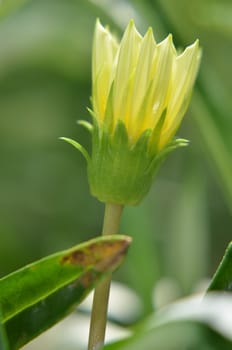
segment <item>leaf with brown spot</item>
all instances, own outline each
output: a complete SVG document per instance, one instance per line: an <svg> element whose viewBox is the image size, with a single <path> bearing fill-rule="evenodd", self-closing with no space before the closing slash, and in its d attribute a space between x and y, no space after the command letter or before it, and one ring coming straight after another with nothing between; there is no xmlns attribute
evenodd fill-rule
<svg viewBox="0 0 232 350"><path fill-rule="evenodd" d="M23 268L5 277L0 280L0 303L2 310L2 317L10 345L10 349L17 349L32 339L46 329L52 326L70 312L75 306L81 302L84 298L94 287L99 280L119 266L123 259L130 244L131 240L129 237L116 235L117 236L105 236L97 238L67 250L55 254L42 259Z"/></svg>

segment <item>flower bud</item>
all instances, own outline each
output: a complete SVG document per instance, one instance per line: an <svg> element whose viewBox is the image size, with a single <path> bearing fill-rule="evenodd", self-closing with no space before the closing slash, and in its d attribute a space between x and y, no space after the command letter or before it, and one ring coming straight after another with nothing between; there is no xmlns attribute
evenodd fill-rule
<svg viewBox="0 0 232 350"><path fill-rule="evenodd" d="M91 193L101 201L127 205L135 205L139 203L149 190L156 172L162 160L173 150L179 147L187 145L188 141L183 139L174 139L175 134L188 107L201 56L198 41L184 50L181 54L177 53L170 35L160 43L156 43L151 27L143 37L138 33L131 19L119 44L107 28L103 27L97 19L93 44L92 73L92 108L91 112L93 123L82 122L92 133L92 152L90 157L82 146L70 139L65 139L74 145L85 155L88 165L88 177Z"/></svg>

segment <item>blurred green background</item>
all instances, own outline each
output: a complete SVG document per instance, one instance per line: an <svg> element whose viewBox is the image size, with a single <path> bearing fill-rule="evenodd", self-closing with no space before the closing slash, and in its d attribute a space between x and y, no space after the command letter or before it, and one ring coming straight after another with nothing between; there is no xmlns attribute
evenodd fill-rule
<svg viewBox="0 0 232 350"><path fill-rule="evenodd" d="M153 27L157 41L163 40L169 32L173 32L175 45L182 48L199 38L203 51L203 59L192 102L178 135L192 141L187 149L178 150L170 156L161 169L149 194L139 207L125 209L121 232L134 236L134 242L126 262L115 275L116 279L124 282L138 293L144 306L144 314L152 310L152 292L155 285L167 282L172 295L181 296L191 293L203 279L212 275L231 239L232 185L232 117L232 106L230 94L232 90L232 1L196 0L192 2L181 0L88 1L84 0L42 0L26 1L4 0L0 6L0 109L1 113L0 136L0 276L4 275L36 259L93 237L100 234L104 207L89 195L85 161L75 149L57 139L61 136L71 137L90 148L89 134L75 123L79 119L90 119L86 107L90 106L91 84L91 49L94 24L97 16L120 37L129 19L133 17L139 30L143 33L149 25Z"/></svg>

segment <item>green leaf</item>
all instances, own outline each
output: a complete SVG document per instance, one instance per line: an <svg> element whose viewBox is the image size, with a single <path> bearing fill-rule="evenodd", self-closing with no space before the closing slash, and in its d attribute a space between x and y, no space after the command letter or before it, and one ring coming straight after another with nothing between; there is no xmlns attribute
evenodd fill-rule
<svg viewBox="0 0 232 350"><path fill-rule="evenodd" d="M5 328L2 322L1 311L0 309L0 350L7 350L9 349L8 342L6 337Z"/></svg>
<svg viewBox="0 0 232 350"><path fill-rule="evenodd" d="M217 350L231 350L232 342L224 337L220 334L212 329L207 325L192 321L178 321L176 322L168 323L151 330L143 332L127 339L111 344L105 346L103 350L150 350L154 349L165 350L195 349L200 350L212 349Z"/></svg>
<svg viewBox="0 0 232 350"><path fill-rule="evenodd" d="M232 301L231 295L225 295L221 293L208 294L202 301L202 297L196 296L188 299L184 299L169 305L152 315L144 322L137 327L135 333L129 337L113 344L105 345L104 350L144 350L159 349L166 350L193 349L204 350L208 349L221 350L228 350L232 349L231 324L229 321L231 319Z"/></svg>
<svg viewBox="0 0 232 350"><path fill-rule="evenodd" d="M216 291L223 291L232 292L232 241L228 246L226 250L225 254L218 268L215 273L209 286L207 292Z"/></svg>
<svg viewBox="0 0 232 350"><path fill-rule="evenodd" d="M120 264L125 254L130 243L130 238L121 236L110 236L97 238L72 248L55 254L42 259L23 268L5 277L0 280L0 302L2 309L2 317L4 322L10 345L10 349L17 349L54 324L71 311L74 306L81 302L86 295L93 289L97 281L106 275Z"/></svg>

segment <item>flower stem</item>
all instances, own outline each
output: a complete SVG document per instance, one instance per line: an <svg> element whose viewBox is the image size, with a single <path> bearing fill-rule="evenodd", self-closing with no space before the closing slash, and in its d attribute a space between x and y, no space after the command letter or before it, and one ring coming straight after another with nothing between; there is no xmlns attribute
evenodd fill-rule
<svg viewBox="0 0 232 350"><path fill-rule="evenodd" d="M99 350L103 347L104 343L105 333L107 318L107 314L109 295L110 289L111 275L95 288L92 310L90 326L89 339L88 350ZM107 203L105 207L105 212L103 226L102 235L114 234L118 233L121 215L122 214L123 206L111 203Z"/></svg>

